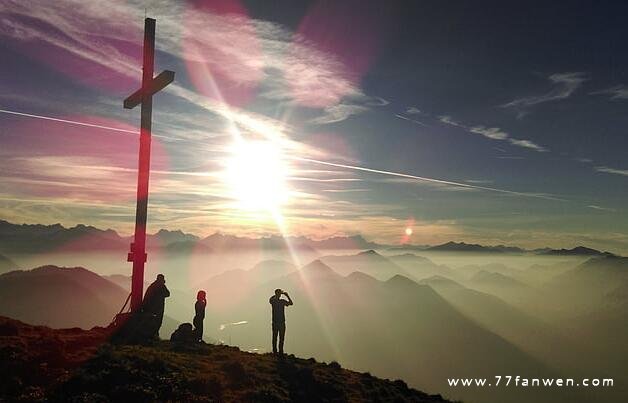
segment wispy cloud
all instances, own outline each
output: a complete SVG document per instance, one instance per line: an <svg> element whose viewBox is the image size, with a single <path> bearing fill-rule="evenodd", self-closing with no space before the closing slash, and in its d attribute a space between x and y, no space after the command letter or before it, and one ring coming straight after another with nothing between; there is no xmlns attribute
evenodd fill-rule
<svg viewBox="0 0 628 403"><path fill-rule="evenodd" d="M603 166L597 166L593 169L598 172L599 172L612 174L624 176L628 176L628 169L619 169Z"/></svg>
<svg viewBox="0 0 628 403"><path fill-rule="evenodd" d="M385 106L390 104L390 101L387 100L383 98L375 96L376 97L371 97L366 103L367 105L372 106Z"/></svg>
<svg viewBox="0 0 628 403"><path fill-rule="evenodd" d="M351 116L360 114L370 109L362 105L341 103L334 105L325 108L322 115L309 120L308 123L321 125L340 122L345 120Z"/></svg>
<svg viewBox="0 0 628 403"><path fill-rule="evenodd" d="M463 129L474 134L478 134L491 140L506 141L510 143L511 145L528 149L540 152L548 152L546 148L535 143L530 140L514 138L508 133L498 127L487 127L482 125L474 126L468 126L455 120L450 116L446 115L438 116L438 120L442 123Z"/></svg>
<svg viewBox="0 0 628 403"><path fill-rule="evenodd" d="M566 72L562 73L555 73L546 78L552 83L552 89L546 93L539 95L533 95L515 99L501 106L505 108L509 108L524 109L531 106L543 103L565 99L569 97L579 89L588 78L585 72Z"/></svg>
<svg viewBox="0 0 628 403"><path fill-rule="evenodd" d="M325 111L329 122L364 111L366 107L338 104L344 97L363 96L360 88L351 81L343 64L333 55L321 51L307 41L278 24L231 14L218 15L200 10L189 11L189 7L184 3L166 1L151 4L151 14L159 16L159 22L157 47L160 51L194 66L205 64L234 86L253 86L264 80L267 87L266 95L317 108L330 108ZM136 80L139 76L139 63L118 49L118 44L137 37L140 31L144 5L140 2L88 3L71 0L52 2L25 1L4 1L0 9L0 36L9 37L13 40L40 43L69 53L73 58L97 65L115 75ZM196 93L175 82L167 91L234 124L256 131L262 126L278 133L286 129L283 122L246 111L220 100L219 94L215 97L207 97ZM369 102L382 105L388 102L380 98L372 98ZM197 89L203 91L203 84L195 83ZM57 27L55 31L50 31L49 26ZM68 64L77 63L69 58Z"/></svg>
<svg viewBox="0 0 628 403"><path fill-rule="evenodd" d="M469 131L473 133L479 134L490 139L497 140L505 140L509 138L508 134L500 129L501 128L493 127L489 128L484 126L477 126L469 128Z"/></svg>
<svg viewBox="0 0 628 403"><path fill-rule="evenodd" d="M592 95L605 95L603 94L611 95L610 99L616 100L619 99L628 99L628 86L621 84L602 90L596 91L589 93Z"/></svg>
<svg viewBox="0 0 628 403"><path fill-rule="evenodd" d="M438 116L438 120L442 123L449 125L458 127L462 127L466 129L466 126L463 125L454 120L451 116L447 115L440 115L442 116Z"/></svg>
<svg viewBox="0 0 628 403"><path fill-rule="evenodd" d="M386 107L390 102L383 98L375 96L370 96L360 93L356 93L352 95L344 97L340 103L327 106L322 110L322 114L319 116L308 120L307 123L320 125L340 122L345 120L352 116L364 113L372 109L380 107Z"/></svg>
<svg viewBox="0 0 628 403"><path fill-rule="evenodd" d="M418 108L413 106L408 106L410 107L407 107L405 112L406 114L415 115L421 115L425 113Z"/></svg>
<svg viewBox="0 0 628 403"><path fill-rule="evenodd" d="M534 150L538 152L545 152L549 151L545 148L529 140L526 140L510 138L507 140L512 144L516 146L530 149Z"/></svg>

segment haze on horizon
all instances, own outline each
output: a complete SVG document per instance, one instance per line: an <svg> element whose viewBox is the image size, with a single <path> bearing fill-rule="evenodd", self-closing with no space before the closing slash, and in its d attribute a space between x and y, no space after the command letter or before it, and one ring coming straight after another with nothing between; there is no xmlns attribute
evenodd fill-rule
<svg viewBox="0 0 628 403"><path fill-rule="evenodd" d="M279 234L324 238L335 235L361 234L368 240L385 243L437 244L452 240L471 243L516 245L527 248L588 246L623 254L628 253L628 222L624 205L627 195L625 116L628 56L616 46L625 35L626 4L613 4L603 8L584 2L572 7L543 3L512 6L491 0L471 6L464 2L441 4L405 1L368 4L361 2L297 2L271 7L265 2L229 0L149 3L147 13L157 19L157 68L177 71L176 83L155 98L153 153L148 230L169 229L204 235L219 232L247 236ZM131 234L134 218L138 112L122 110L121 100L137 87L140 75L142 25L145 1L90 2L69 0L49 2L7 0L0 4L0 47L3 54L0 112L0 218L13 222L73 225L81 223ZM16 112L119 129L112 130L8 113Z"/></svg>

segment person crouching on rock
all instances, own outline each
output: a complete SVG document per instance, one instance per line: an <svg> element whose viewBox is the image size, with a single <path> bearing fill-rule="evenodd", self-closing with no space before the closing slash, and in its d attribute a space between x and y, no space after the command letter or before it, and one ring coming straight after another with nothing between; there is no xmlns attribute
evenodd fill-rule
<svg viewBox="0 0 628 403"><path fill-rule="evenodd" d="M195 341L200 342L202 341L203 331L203 322L205 317L206 301L206 293L203 289L197 292L197 300L195 304L195 315L193 319L194 329Z"/></svg>

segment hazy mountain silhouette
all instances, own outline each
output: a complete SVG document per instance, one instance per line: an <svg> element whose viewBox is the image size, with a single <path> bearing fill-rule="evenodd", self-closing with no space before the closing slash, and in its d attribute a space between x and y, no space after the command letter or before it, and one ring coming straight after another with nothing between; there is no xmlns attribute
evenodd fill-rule
<svg viewBox="0 0 628 403"><path fill-rule="evenodd" d="M591 358L586 362L597 363L600 357L598 372L616 377L617 393L628 393L625 364L628 360L628 345L625 341L628 337L628 305L625 298L628 287L628 258L605 255L591 258L576 267L557 276L548 282L544 288L548 297L545 301L546 306L554 308L543 313L549 314L552 321L569 330L570 336L575 340L587 340L584 344L584 353Z"/></svg>
<svg viewBox="0 0 628 403"><path fill-rule="evenodd" d="M481 270L471 277L467 283L471 288L496 296L515 306L528 308L530 304L535 305L541 297L539 290L509 276L498 272L490 272L485 270Z"/></svg>
<svg viewBox="0 0 628 403"><path fill-rule="evenodd" d="M288 278L296 280L294 281L299 281L305 278L309 281L314 280L320 282L333 281L337 281L343 277L320 259L312 262L302 267L299 271L294 273L289 276L285 276L282 278Z"/></svg>
<svg viewBox="0 0 628 403"><path fill-rule="evenodd" d="M291 237L271 236L259 238L250 238L216 233L203 239L201 242L215 250L220 251L257 249L264 249L268 250L293 248L293 250L315 252L319 250L352 250L376 247L380 247L380 245L366 241L363 237L359 236L343 237L334 237L322 240L314 240L304 237Z"/></svg>
<svg viewBox="0 0 628 403"><path fill-rule="evenodd" d="M0 220L0 250L9 255L13 253L30 253L60 251L70 252L88 250L96 251L109 250L118 250L128 248L128 244L114 230L101 230L94 227L80 224L71 228L66 228L58 224L51 225L29 224L19 225Z"/></svg>
<svg viewBox="0 0 628 403"><path fill-rule="evenodd" d="M569 391L556 392L552 389L520 390L489 388L450 388L445 384L448 377L491 377L497 374L518 374L530 377L558 376L548 363L566 365L565 354L579 351L559 337L550 326L493 296L466 288L459 283L441 276L427 279L419 284L397 273L383 282L360 271L343 276L319 259L297 270L285 261L264 261L248 270L230 270L207 281L208 301L206 327L210 338L230 340L247 349L268 350L270 311L267 301L275 288L288 290L296 305L287 309L286 351L330 361L337 360L344 366L392 378L403 378L416 387L471 401L501 402L506 401L575 402L583 400ZM31 273L35 280L18 271L21 286L7 283L13 294L7 296L4 277L0 275L0 298L37 300L27 311L35 311L45 303L55 312L85 317L82 312L69 312L66 306L93 306L92 302L101 300L98 290L114 287L119 290L111 299L111 314L102 316L107 323L127 296L127 291L113 283L125 285L129 277L117 275L103 279L83 269L50 268L51 272L62 279L51 282ZM196 287L185 293L174 290L166 305L166 314L189 321ZM610 344L616 353L608 367L618 369L624 349L618 339L607 345L571 356L576 360L601 354L611 355ZM367 251L350 257L386 262L377 252ZM578 335L598 336L593 326L578 327ZM241 327L218 330L220 324L247 321ZM164 328L173 329L178 323L166 317ZM621 264L609 263L611 272L620 271ZM613 322L601 321L604 330L613 328ZM66 325L88 327L82 322ZM12 306L0 299L0 307ZM597 268L585 265L588 271Z"/></svg>
<svg viewBox="0 0 628 403"><path fill-rule="evenodd" d="M102 276L81 267L66 268L49 265L29 270L19 270L0 275L0 314L33 324L44 325L56 328L72 327L89 328L108 325L121 308L129 293L130 287L130 277L122 275ZM173 288L167 304L169 311L182 312L189 309L191 298ZM159 334L166 339L179 324L166 314ZM145 290L151 281L146 281Z"/></svg>
<svg viewBox="0 0 628 403"><path fill-rule="evenodd" d="M414 279L421 279L436 276L444 276L453 279L459 278L459 273L444 265L438 265L431 261L430 259L410 253L405 253L405 254L389 256L388 259L399 266L405 269Z"/></svg>
<svg viewBox="0 0 628 403"><path fill-rule="evenodd" d="M441 391L452 397L494 402L503 400L506 392L510 401L528 401L532 395L540 401L556 401L552 391L522 392L522 397L512 400L512 391L448 388L446 378L454 376L492 376L497 373L513 373L539 376L552 373L547 367L498 335L488 330L457 310L429 286L419 284L402 275L395 275L386 281L380 281L364 273L355 272L344 277L322 261L318 260L287 276L274 279L251 290L247 296L225 312L213 312L207 316L217 323L244 320L249 323L235 334L239 344L247 348L262 348L268 344L269 310L266 301L276 287L288 290L296 305L287 309L286 350L304 356L315 355L325 360L336 360L351 368L367 370L384 377L402 377L414 385L428 390Z"/></svg>
<svg viewBox="0 0 628 403"><path fill-rule="evenodd" d="M463 285L449 278L438 275L435 275L430 277L422 279L417 283L427 285L438 291L442 289L467 289Z"/></svg>
<svg viewBox="0 0 628 403"><path fill-rule="evenodd" d="M411 277L412 275L410 271L392 261L373 250L368 250L351 255L332 255L320 257L320 261L330 266L337 272L343 275L347 275L355 271L360 271L381 280L387 279L397 274L403 273Z"/></svg>
<svg viewBox="0 0 628 403"><path fill-rule="evenodd" d="M551 264L532 264L526 269L515 272L511 272L511 274L514 278L535 286L540 286L546 283L553 278L562 273L572 269L574 266L574 261L570 259Z"/></svg>
<svg viewBox="0 0 628 403"><path fill-rule="evenodd" d="M196 253L205 254L212 253L213 249L200 241L188 240L186 241L178 241L170 243L164 246L160 251L170 254L189 254Z"/></svg>
<svg viewBox="0 0 628 403"><path fill-rule="evenodd" d="M402 252L423 251L428 249L432 246L428 245L423 245L405 244L401 244L403 245L387 247L389 248L385 249L390 252Z"/></svg>
<svg viewBox="0 0 628 403"><path fill-rule="evenodd" d="M114 274L112 275L100 276L103 278L107 280L112 282L120 287L125 290L130 290L131 284L131 275Z"/></svg>
<svg viewBox="0 0 628 403"><path fill-rule="evenodd" d="M360 283L363 284L367 284L371 286L378 283L380 281L375 278L369 275L359 271L355 271L346 276L346 280L350 282Z"/></svg>
<svg viewBox="0 0 628 403"><path fill-rule="evenodd" d="M628 283L628 258L608 255L591 258L572 269L558 275L548 282L544 288L550 291L555 297L554 304L559 304L570 312L579 312L596 311L610 293Z"/></svg>
<svg viewBox="0 0 628 403"><path fill-rule="evenodd" d="M0 254L0 273L13 270L20 268L17 264L7 257L3 255Z"/></svg>
<svg viewBox="0 0 628 403"><path fill-rule="evenodd" d="M122 306L128 294L126 290L94 273L80 267L68 268L62 268L54 266L45 266L24 271L13 271L0 276L0 315L12 317L29 323L47 325L53 327L81 327L85 328L107 325Z"/></svg>
<svg viewBox="0 0 628 403"><path fill-rule="evenodd" d="M147 235L147 243L152 242L158 242L164 245L180 242L193 242L201 240L198 236L190 234L185 233L180 230L171 231L169 230L162 229L157 232L158 233Z"/></svg>
<svg viewBox="0 0 628 403"><path fill-rule="evenodd" d="M606 304L610 307L616 308L620 310L624 310L628 311L628 303L628 282L623 282L625 283L621 284L616 288L605 295L605 300Z"/></svg>
<svg viewBox="0 0 628 403"><path fill-rule="evenodd" d="M474 275L471 279L472 283L490 286L495 286L507 288L530 288L527 285L504 274L496 272L490 272L485 270L481 270Z"/></svg>
<svg viewBox="0 0 628 403"><path fill-rule="evenodd" d="M282 260L267 260L260 262L248 270L248 274L253 278L256 283L260 284L266 281L289 274L298 268L294 265Z"/></svg>
<svg viewBox="0 0 628 403"><path fill-rule="evenodd" d="M314 240L304 237L288 237L272 236L260 238L241 237L217 233L202 239L195 235L176 230L172 231L161 229L156 234L147 234L147 249L151 251L179 254L194 252L201 253L251 250L255 249L280 250L288 250L288 242L293 250L315 253L325 249L334 250L376 248L383 246L367 241L361 236L334 237L322 240ZM16 253L23 253L97 251L127 251L132 238L131 236L124 237L112 230L104 230L80 224L74 227L67 228L59 224L50 225L32 224L14 224L0 219L0 251L9 255Z"/></svg>
<svg viewBox="0 0 628 403"><path fill-rule="evenodd" d="M527 252L522 248L499 245L497 246L484 246L477 244L469 244L462 242L455 242L451 241L446 243L428 248L427 251L450 252L461 252L496 253L522 253Z"/></svg>
<svg viewBox="0 0 628 403"><path fill-rule="evenodd" d="M304 238L304 242L306 242L311 246L317 249L328 250L344 250L367 249L379 249L387 246L373 242L366 241L361 235L355 235L353 236L344 237L338 236L326 239L315 241Z"/></svg>
<svg viewBox="0 0 628 403"><path fill-rule="evenodd" d="M252 238L216 233L203 238L177 230L168 230L162 229L154 234L147 234L147 247L150 252L158 251L176 254L202 253L256 250L277 250L288 251L289 247L300 252L315 254L319 251L330 250L359 250L372 249L394 251L467 252L516 254L527 253L562 256L589 256L610 254L585 247L558 250L543 248L530 251L516 247L499 245L495 246L486 246L461 242L449 242L435 246L428 246L407 244L398 246L386 245L368 241L360 235L346 236L337 236L320 240L315 240L304 237L291 237L271 236L259 238ZM51 225L33 224L15 224L0 219L0 252L10 257L14 254L52 252L128 251L132 236L121 236L112 229L104 230L82 224L69 228L56 224Z"/></svg>
<svg viewBox="0 0 628 403"><path fill-rule="evenodd" d="M180 230L171 231L169 230L162 229L154 234L147 234L147 250L150 252L154 252L172 254L208 253L212 252L211 248L201 243L198 236L186 233ZM129 243L133 241L132 237L126 237L125 241Z"/></svg>
<svg viewBox="0 0 628 403"><path fill-rule="evenodd" d="M207 290L207 295L208 307L212 309L217 307L223 309L236 304L247 297L249 292L256 287L275 278L283 276L296 270L296 266L281 260L265 260L257 264L248 270L237 269L229 270L217 275L202 283L195 288Z"/></svg>
<svg viewBox="0 0 628 403"><path fill-rule="evenodd" d="M463 314L489 330L502 337L550 366L554 365L566 371L572 371L582 365L581 358L572 353L577 350L575 346L569 347L572 343L555 328L538 318L528 314L509 304L496 296L467 288L458 283L446 278L435 276L421 281L420 283L431 287ZM556 349L557 344L565 348Z"/></svg>
<svg viewBox="0 0 628 403"><path fill-rule="evenodd" d="M503 273L510 273L514 270L512 268L502 263L498 263L492 262L493 263L477 264L470 264L464 265L459 268L460 271L465 273L468 276L472 276L481 271Z"/></svg>
<svg viewBox="0 0 628 403"><path fill-rule="evenodd" d="M582 246L578 246L571 249L552 249L539 251L538 254L542 255L563 256L594 256L613 255L613 254Z"/></svg>

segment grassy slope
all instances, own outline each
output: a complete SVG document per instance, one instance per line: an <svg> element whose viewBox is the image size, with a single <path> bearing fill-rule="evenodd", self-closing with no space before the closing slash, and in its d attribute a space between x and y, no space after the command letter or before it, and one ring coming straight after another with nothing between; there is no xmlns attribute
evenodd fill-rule
<svg viewBox="0 0 628 403"><path fill-rule="evenodd" d="M4 380L0 385L0 400L23 401L51 400L56 401L223 401L227 402L338 401L382 401L445 402L438 396L430 396L407 387L404 382L382 380L365 373L359 373L343 369L337 364L318 363L312 358L306 360L290 356L280 359L268 354L250 354L228 346L203 345L177 348L167 341L158 342L150 346L114 346L105 342L106 334L101 328L88 331L77 329L55 330L44 327L26 325L20 322L0 317L0 377Z"/></svg>

